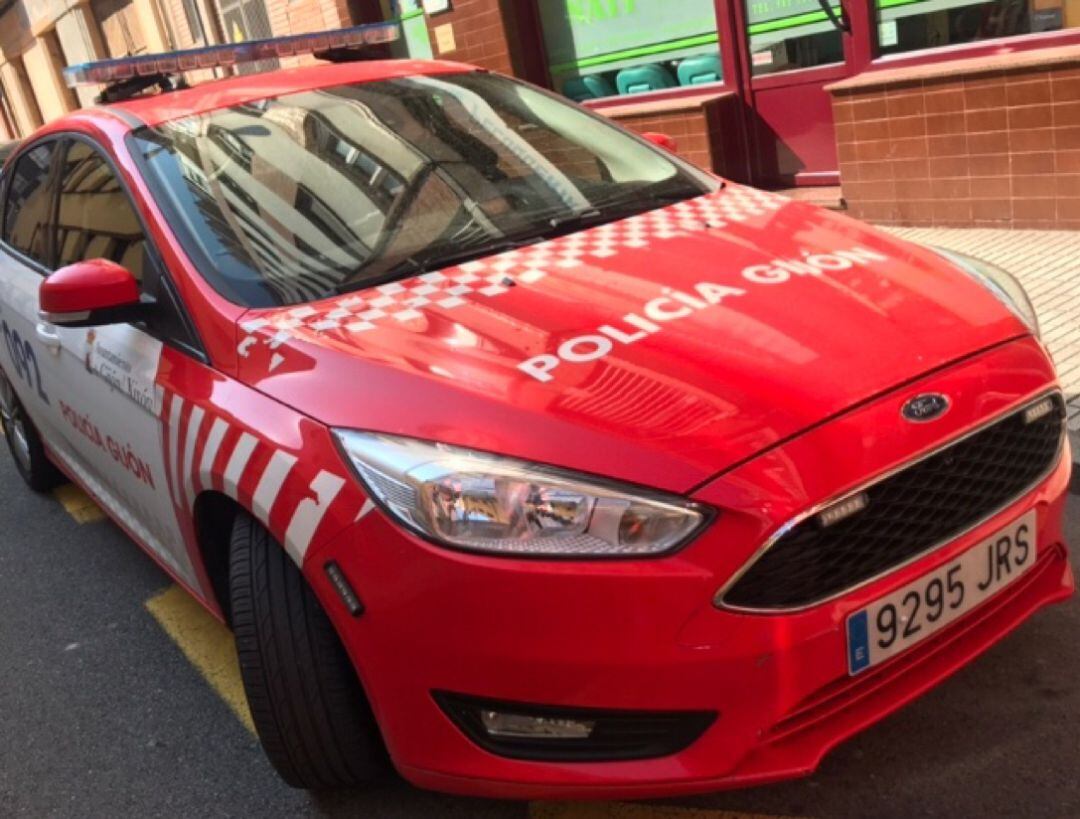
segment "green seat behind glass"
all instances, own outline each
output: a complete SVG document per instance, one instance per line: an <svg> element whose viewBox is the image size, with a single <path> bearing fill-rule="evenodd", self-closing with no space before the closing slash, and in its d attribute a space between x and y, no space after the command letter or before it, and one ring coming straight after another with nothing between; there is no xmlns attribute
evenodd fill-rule
<svg viewBox="0 0 1080 819"><path fill-rule="evenodd" d="M621 70L616 77L616 83L619 94L632 94L674 87L678 84L669 71L657 65L643 65Z"/></svg>
<svg viewBox="0 0 1080 819"><path fill-rule="evenodd" d="M589 75L569 79L562 85L562 93L567 97L577 102L616 95L616 90L607 78L602 75Z"/></svg>
<svg viewBox="0 0 1080 819"><path fill-rule="evenodd" d="M685 59L680 63L677 69L679 84L685 86L719 82L722 78L722 68L720 59L718 55L701 55Z"/></svg>

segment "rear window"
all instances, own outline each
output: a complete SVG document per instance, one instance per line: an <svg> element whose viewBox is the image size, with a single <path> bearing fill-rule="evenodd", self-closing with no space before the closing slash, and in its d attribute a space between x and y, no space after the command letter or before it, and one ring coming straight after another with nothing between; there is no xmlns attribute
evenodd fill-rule
<svg viewBox="0 0 1080 819"><path fill-rule="evenodd" d="M42 264L48 264L47 253L47 240L52 187L48 184L53 154L58 143L51 141L32 148L17 159L13 168L9 170L11 178L7 191L3 220L3 240L12 247L32 259Z"/></svg>
<svg viewBox="0 0 1080 819"><path fill-rule="evenodd" d="M19 146L21 142L17 140L1 143L0 144L0 165L1 167Z"/></svg>
<svg viewBox="0 0 1080 819"><path fill-rule="evenodd" d="M388 281L568 230L579 224L608 221L706 192L717 183L669 154L552 95L497 75L474 72L450 75L421 76L320 89L182 118L134 132L133 149L172 227L210 283L233 302L252 307L297 304Z"/></svg>
<svg viewBox="0 0 1080 819"><path fill-rule="evenodd" d="M106 258L123 266L138 280L142 281L146 259L146 242L139 219L124 189L101 153L83 141L70 142L58 172L60 191L56 211L55 255L57 268L86 259Z"/></svg>

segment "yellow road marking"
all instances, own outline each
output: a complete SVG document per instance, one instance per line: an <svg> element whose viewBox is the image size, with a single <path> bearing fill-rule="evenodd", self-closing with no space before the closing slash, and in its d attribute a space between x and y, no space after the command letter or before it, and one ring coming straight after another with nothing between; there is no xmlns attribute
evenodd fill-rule
<svg viewBox="0 0 1080 819"><path fill-rule="evenodd" d="M534 802L529 805L529 819L783 819L781 817L732 811L613 802Z"/></svg>
<svg viewBox="0 0 1080 819"><path fill-rule="evenodd" d="M173 586L146 601L145 606L186 657L250 732L254 734L255 730L244 692L232 633L207 612L192 596L179 586Z"/></svg>
<svg viewBox="0 0 1080 819"><path fill-rule="evenodd" d="M105 519L105 514L97 504L81 489L73 484L68 483L53 490L53 495L61 504L71 517L81 524L91 523Z"/></svg>

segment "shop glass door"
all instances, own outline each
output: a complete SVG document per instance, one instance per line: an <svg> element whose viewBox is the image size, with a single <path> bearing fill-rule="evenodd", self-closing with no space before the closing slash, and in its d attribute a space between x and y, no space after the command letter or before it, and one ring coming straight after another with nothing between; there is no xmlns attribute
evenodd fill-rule
<svg viewBox="0 0 1080 819"><path fill-rule="evenodd" d="M865 2L828 0L744 0L736 11L735 23L745 35L740 46L743 92L747 100L748 128L753 179L757 184L772 187L838 184L838 164L830 95L824 90L827 85L854 74L870 51Z"/></svg>

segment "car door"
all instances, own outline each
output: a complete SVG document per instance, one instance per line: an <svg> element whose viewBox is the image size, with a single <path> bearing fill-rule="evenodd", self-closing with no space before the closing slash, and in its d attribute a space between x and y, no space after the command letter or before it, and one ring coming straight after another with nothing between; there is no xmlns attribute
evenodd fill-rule
<svg viewBox="0 0 1080 819"><path fill-rule="evenodd" d="M3 216L0 237L0 301L0 363L29 416L53 452L71 454L70 437L60 427L58 362L37 336L38 290L42 279L50 271L51 251L51 232L56 190L56 162L61 142L48 137L23 149L5 172Z"/></svg>
<svg viewBox="0 0 1080 819"><path fill-rule="evenodd" d="M125 267L140 283L142 292L158 299L153 319L138 326L126 323L75 329L40 323L38 337L53 340L55 365L64 389L58 400L61 421L74 442L74 455L67 465L117 517L176 574L193 586L198 586L168 485L161 424L162 394L156 380L164 343L184 343L176 326L175 304L164 290L164 273L130 196L111 163L97 146L84 137L72 135L63 142L56 172L58 190L53 241L55 269L85 260L108 259Z"/></svg>

